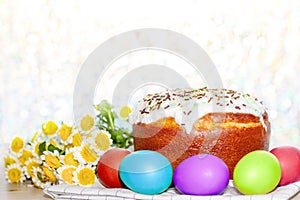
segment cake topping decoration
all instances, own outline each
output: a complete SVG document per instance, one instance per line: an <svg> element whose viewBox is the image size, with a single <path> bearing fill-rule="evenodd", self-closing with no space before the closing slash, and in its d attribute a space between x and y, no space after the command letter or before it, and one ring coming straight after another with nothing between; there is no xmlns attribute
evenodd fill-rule
<svg viewBox="0 0 300 200"><path fill-rule="evenodd" d="M191 129L190 118L200 117L209 112L215 111L220 112L228 111L233 112L251 113L257 116L261 116L265 112L265 108L262 103L256 98L248 94L244 94L230 89L210 89L206 87L198 89L189 89L185 90L181 89L170 89L160 93L149 94L140 101L134 111L129 115L129 121L132 123L140 122L147 123L157 120L164 116L175 116L176 121L180 124L185 124L185 128Z"/></svg>

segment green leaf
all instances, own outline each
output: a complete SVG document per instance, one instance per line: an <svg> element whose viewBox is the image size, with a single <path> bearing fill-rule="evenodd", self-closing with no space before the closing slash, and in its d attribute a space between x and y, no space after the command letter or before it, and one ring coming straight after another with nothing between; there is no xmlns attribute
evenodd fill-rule
<svg viewBox="0 0 300 200"><path fill-rule="evenodd" d="M42 154L45 150L46 152L46 141L42 142L39 146L39 150Z"/></svg>
<svg viewBox="0 0 300 200"><path fill-rule="evenodd" d="M64 151L55 146L51 144L48 145L48 150L53 153L54 153L55 150L57 150L61 155L63 152Z"/></svg>

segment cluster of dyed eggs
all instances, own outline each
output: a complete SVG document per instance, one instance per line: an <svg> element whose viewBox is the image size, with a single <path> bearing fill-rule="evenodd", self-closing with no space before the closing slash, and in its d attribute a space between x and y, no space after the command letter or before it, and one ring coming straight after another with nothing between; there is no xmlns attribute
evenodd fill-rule
<svg viewBox="0 0 300 200"><path fill-rule="evenodd" d="M168 159L159 153L154 151L145 150L137 151L131 153L124 149L113 149L108 151L100 158L97 170L98 172L98 178L101 184L105 186L110 188L117 187L122 187L123 185L136 192L144 194L158 194L164 192L170 186L172 182L173 172L172 167Z"/></svg>
<svg viewBox="0 0 300 200"><path fill-rule="evenodd" d="M151 195L161 193L168 189L173 181L175 187L180 193L191 195L215 195L222 194L229 182L230 176L229 170L224 161L214 155L206 154L201 154L193 156L180 163L174 171L168 159L158 152L146 150L135 151L131 153L127 150L118 148L107 151L99 160L97 172L100 183L106 187L111 188L115 188L126 187L138 193ZM257 150L249 153L242 158L237 164L233 173L233 178L234 184L239 191L244 194L265 194L270 192L278 186L286 185L300 180L300 150L294 147L279 147L269 151Z"/></svg>

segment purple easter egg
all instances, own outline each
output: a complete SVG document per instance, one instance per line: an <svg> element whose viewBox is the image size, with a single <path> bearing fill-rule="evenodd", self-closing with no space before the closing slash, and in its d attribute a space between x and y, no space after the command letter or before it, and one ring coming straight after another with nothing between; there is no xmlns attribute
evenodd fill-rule
<svg viewBox="0 0 300 200"><path fill-rule="evenodd" d="M228 184L230 176L230 173L228 168L224 161L217 157L213 155L207 154L200 154L191 157L185 160L177 166L174 172L173 180L175 186L178 191L184 194L193 195L216 195L220 194L224 191Z"/></svg>

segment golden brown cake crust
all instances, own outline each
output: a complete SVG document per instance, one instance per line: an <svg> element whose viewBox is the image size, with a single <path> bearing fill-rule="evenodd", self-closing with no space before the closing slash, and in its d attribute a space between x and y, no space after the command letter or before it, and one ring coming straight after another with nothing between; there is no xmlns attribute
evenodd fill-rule
<svg viewBox="0 0 300 200"><path fill-rule="evenodd" d="M158 151L167 157L175 170L176 166L185 159L193 155L201 153L209 153L220 157L228 165L231 175L236 164L244 155L254 150L268 150L270 133L270 125L266 112L262 118L246 113L208 113L194 122L192 130L190 134L186 133L185 129L178 124L173 117L167 117L148 124L142 123L133 124L134 147L136 151L144 149Z"/></svg>

